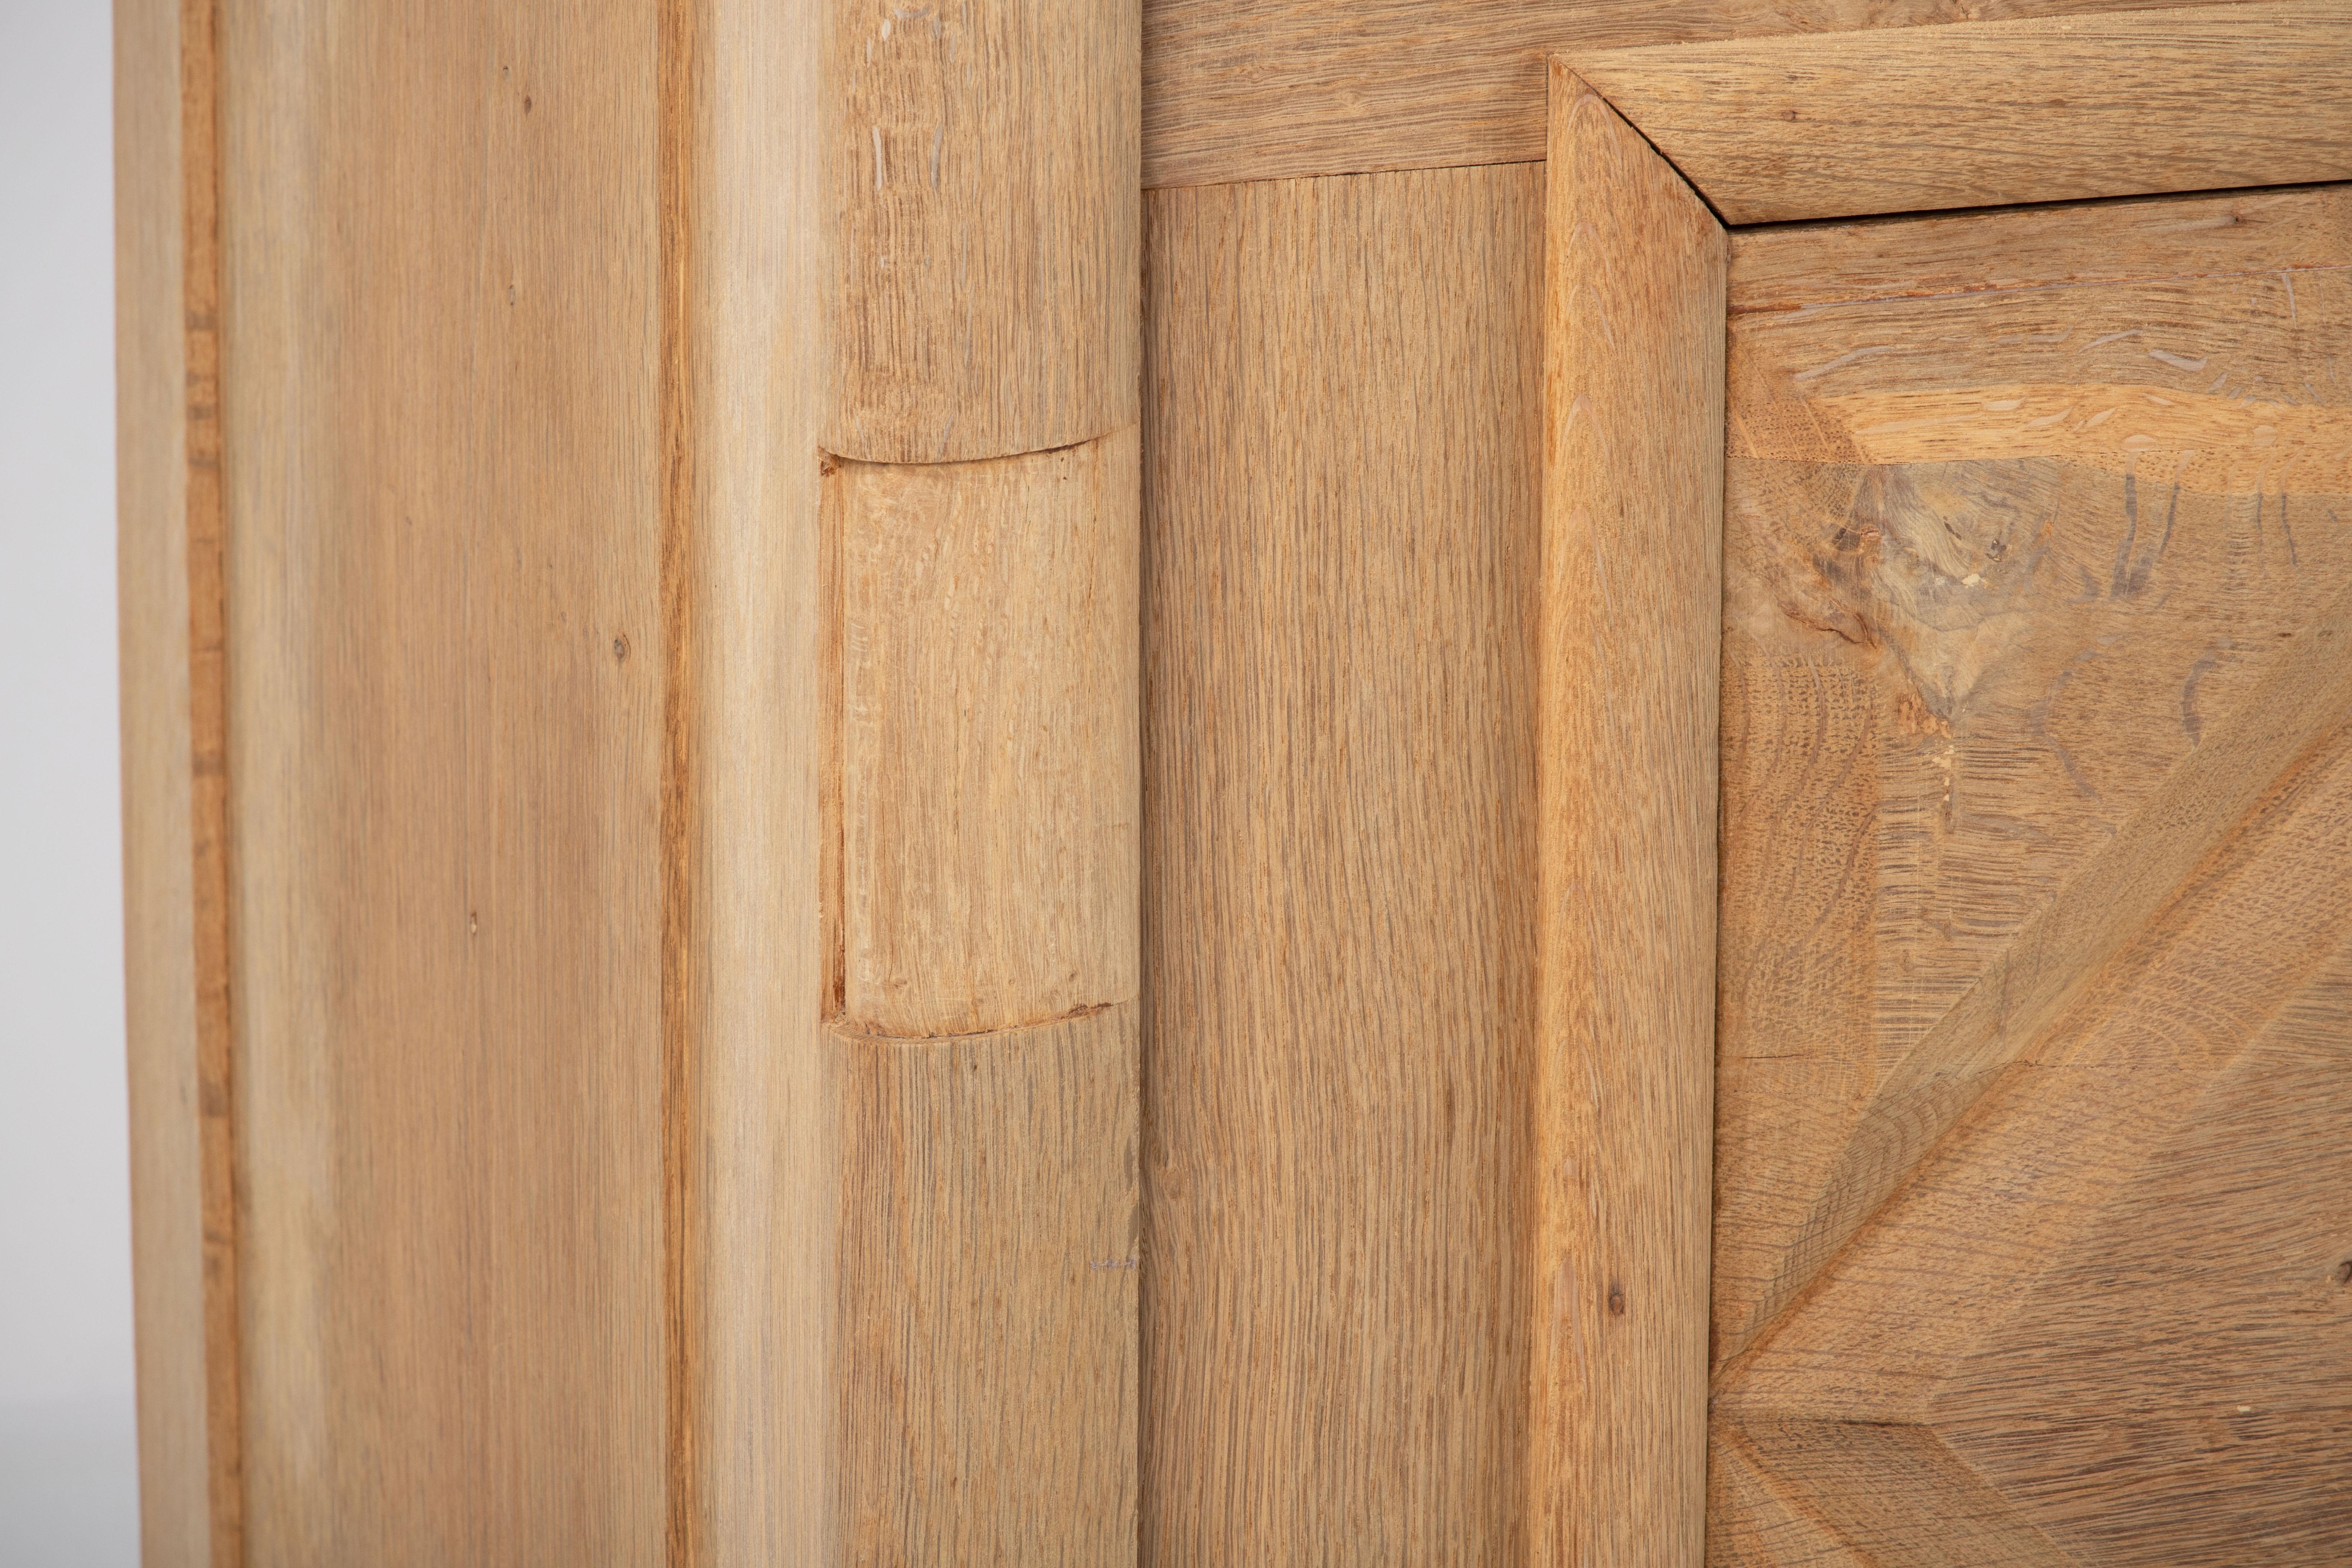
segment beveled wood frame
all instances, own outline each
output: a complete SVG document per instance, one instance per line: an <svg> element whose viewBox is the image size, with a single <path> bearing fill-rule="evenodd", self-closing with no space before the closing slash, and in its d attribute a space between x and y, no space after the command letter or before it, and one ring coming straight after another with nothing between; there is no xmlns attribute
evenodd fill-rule
<svg viewBox="0 0 2352 1568"><path fill-rule="evenodd" d="M1706 1549L1718 733L1727 225L1862 216L2352 179L2352 2L2250 0L2242 4L1614 50L1552 62L1549 140L1539 710L1539 994L1528 1464L1531 1559L1538 1563L1698 1563ZM1817 1275L1888 1194L1905 1163L1847 1176L1805 1259ZM1955 1122L1968 1098L1929 1093L1901 1108L1930 1144Z"/></svg>

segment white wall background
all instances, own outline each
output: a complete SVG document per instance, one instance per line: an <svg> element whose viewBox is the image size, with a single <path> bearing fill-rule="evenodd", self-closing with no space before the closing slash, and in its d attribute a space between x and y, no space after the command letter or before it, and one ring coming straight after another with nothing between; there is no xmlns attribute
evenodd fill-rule
<svg viewBox="0 0 2352 1568"><path fill-rule="evenodd" d="M0 0L0 1566L24 1568L132 1564L137 1561L121 942L115 598L110 5L103 0Z"/></svg>

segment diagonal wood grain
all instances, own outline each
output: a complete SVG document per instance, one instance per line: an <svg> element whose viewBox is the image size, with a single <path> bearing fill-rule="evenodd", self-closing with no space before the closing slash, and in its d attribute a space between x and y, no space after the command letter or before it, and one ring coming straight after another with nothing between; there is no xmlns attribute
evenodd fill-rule
<svg viewBox="0 0 2352 1568"><path fill-rule="evenodd" d="M1757 1348L1977 1100L2052 1025L2291 771L2352 716L2352 585L2278 652L2268 672L2137 810L2106 849L2093 857L1990 963L1944 1018L1912 1047L1874 1093L1833 1165L1826 1189L1757 1305L1746 1332L1718 1349L1727 1363Z"/></svg>

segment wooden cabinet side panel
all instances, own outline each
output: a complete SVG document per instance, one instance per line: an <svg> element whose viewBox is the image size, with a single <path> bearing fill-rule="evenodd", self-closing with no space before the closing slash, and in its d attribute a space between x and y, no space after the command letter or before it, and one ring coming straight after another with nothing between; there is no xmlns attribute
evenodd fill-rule
<svg viewBox="0 0 2352 1568"><path fill-rule="evenodd" d="M1507 167L1196 188L1148 197L1145 471L1146 1185L1142 1556L1147 1563L1511 1560L1521 1548L1525 1356L1522 1178L1533 1016L1533 679L1542 192L1540 168Z"/></svg>
<svg viewBox="0 0 2352 1568"><path fill-rule="evenodd" d="M236 842L238 1159L249 1563L655 1562L666 1517L660 877L665 700L656 425L656 16L649 5L595 12L323 5L231 6L222 17L230 816Z"/></svg>

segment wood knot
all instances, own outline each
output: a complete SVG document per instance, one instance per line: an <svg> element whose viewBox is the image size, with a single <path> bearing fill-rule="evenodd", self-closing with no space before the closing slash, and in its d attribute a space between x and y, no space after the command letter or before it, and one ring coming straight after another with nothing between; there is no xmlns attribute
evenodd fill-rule
<svg viewBox="0 0 2352 1568"><path fill-rule="evenodd" d="M1612 1316L1623 1316L1626 1310L1625 1293L1622 1284L1612 1281L1607 1295L1607 1308Z"/></svg>
<svg viewBox="0 0 2352 1568"><path fill-rule="evenodd" d="M2352 1258L2340 1263L2335 1271L2335 1281L2340 1287L2352 1285Z"/></svg>

